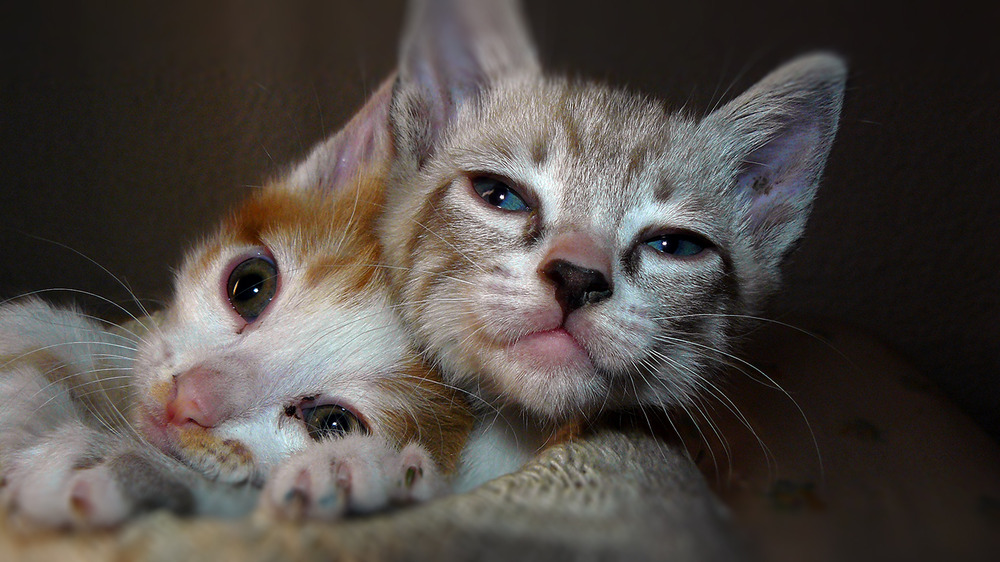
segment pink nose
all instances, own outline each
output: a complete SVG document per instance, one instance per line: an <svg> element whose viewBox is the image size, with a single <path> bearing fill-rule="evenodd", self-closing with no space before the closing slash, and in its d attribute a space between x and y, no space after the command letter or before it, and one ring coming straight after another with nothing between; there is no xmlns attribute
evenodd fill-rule
<svg viewBox="0 0 1000 562"><path fill-rule="evenodd" d="M605 249L597 238L585 232L570 232L561 234L553 240L538 269L539 274L554 286L554 297L562 309L564 316L587 305L595 304L611 297L613 290L611 279L611 252Z"/></svg>
<svg viewBox="0 0 1000 562"><path fill-rule="evenodd" d="M558 234L550 243L550 247L539 265L539 272L544 275L544 271L554 262L562 261L570 264L579 269L590 270L606 279L611 279L611 266L612 252L603 239L588 232L582 231L571 231Z"/></svg>
<svg viewBox="0 0 1000 562"><path fill-rule="evenodd" d="M203 368L196 368L174 377L174 390L173 395L166 405L166 417L167 423L178 426L193 424L207 428L214 427L227 418L225 396L221 393L220 376L216 371Z"/></svg>

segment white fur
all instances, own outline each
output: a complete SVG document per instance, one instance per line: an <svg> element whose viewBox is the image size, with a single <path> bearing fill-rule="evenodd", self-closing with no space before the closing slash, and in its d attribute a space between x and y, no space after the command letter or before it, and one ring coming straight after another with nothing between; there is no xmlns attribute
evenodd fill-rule
<svg viewBox="0 0 1000 562"><path fill-rule="evenodd" d="M237 412L210 430L214 437L237 440L253 454L255 475L263 476L290 455L313 445L303 425L283 414L285 407L299 397L322 394L364 412L385 407L384 398L372 382L393 375L394 368L407 356L406 335L384 301L375 295L354 305L333 303L306 287L297 272L305 269L300 257L283 251L280 239L272 243L281 276L281 288L262 316L237 334L242 321L214 289L227 272L225 267L240 255L248 253L246 248L227 248L206 270L205 278L182 274L178 279L170 317L149 338L156 353L139 352L136 371L139 396L148 396L153 385L166 383L197 366L210 366L229 386L226 399L234 402ZM150 411L160 407L158 403L146 401L142 406Z"/></svg>
<svg viewBox="0 0 1000 562"><path fill-rule="evenodd" d="M534 427L515 422L523 418L497 414L493 416L486 416L478 422L470 435L463 451L458 474L453 484L453 491L461 493L472 489L492 479L515 471L525 464L543 444L544 436Z"/></svg>
<svg viewBox="0 0 1000 562"><path fill-rule="evenodd" d="M383 440L370 436L349 436L344 438L324 442L292 457L278 468L266 484L260 508L267 516L284 518L337 519L349 513L367 513L383 509L392 502L425 501L441 493L445 485L429 456L419 445L410 443L403 451L398 451Z"/></svg>

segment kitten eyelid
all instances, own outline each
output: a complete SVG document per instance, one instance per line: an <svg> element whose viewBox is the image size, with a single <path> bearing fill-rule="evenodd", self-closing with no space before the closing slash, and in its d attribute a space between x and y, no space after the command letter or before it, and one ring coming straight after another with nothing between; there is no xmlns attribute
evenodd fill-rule
<svg viewBox="0 0 1000 562"><path fill-rule="evenodd" d="M639 234L636 238L633 247L637 250L647 247L661 256L667 256L671 259L689 261L702 259L706 252L718 252L718 246L702 234L689 230L677 228L663 228L661 229L649 229ZM687 255L679 255L657 251L650 243L669 236L674 236L695 244L701 248L697 252Z"/></svg>
<svg viewBox="0 0 1000 562"><path fill-rule="evenodd" d="M497 209L483 200L481 195L476 191L474 180L478 178L488 178L506 185L511 191L515 192L520 199L525 203L527 209L516 211L502 210L515 213L536 213L539 209L538 199L534 191L524 184L508 177L497 173L478 171L463 171L461 173L463 182L468 192L472 194L474 198L484 203L492 209Z"/></svg>
<svg viewBox="0 0 1000 562"><path fill-rule="evenodd" d="M294 413L289 417L294 417L300 421L304 429L309 430L303 414L303 410L321 408L327 406L334 406L342 408L355 418L364 430L370 434L374 434L374 428L368 418L362 414L360 410L350 401L335 397L320 394L301 398L286 407L286 416L294 407Z"/></svg>
<svg viewBox="0 0 1000 562"><path fill-rule="evenodd" d="M679 227L649 227L641 231L635 238L635 244L642 244L660 237L669 236L681 236L696 239L703 243L705 247L714 249L718 247L708 236L696 230Z"/></svg>

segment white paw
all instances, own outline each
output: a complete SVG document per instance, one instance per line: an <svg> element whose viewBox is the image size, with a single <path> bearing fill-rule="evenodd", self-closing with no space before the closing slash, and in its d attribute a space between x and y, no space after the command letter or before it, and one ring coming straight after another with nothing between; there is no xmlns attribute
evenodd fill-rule
<svg viewBox="0 0 1000 562"><path fill-rule="evenodd" d="M368 513L384 509L392 503L420 501L434 497L442 487L436 466L421 446L412 444L399 453L382 439L364 435L353 435L334 440L320 442L294 455L276 468L265 485L260 508L265 514L278 518L332 520L353 513Z"/></svg>
<svg viewBox="0 0 1000 562"><path fill-rule="evenodd" d="M393 499L398 503L413 503L427 501L445 492L447 483L427 451L420 445L416 443L410 443L397 455L395 473L397 478L393 491Z"/></svg>
<svg viewBox="0 0 1000 562"><path fill-rule="evenodd" d="M0 492L0 502L13 519L23 526L53 528L84 528L115 526L131 514L132 507L108 466L102 462L87 440L91 431L78 426L69 426L45 438L39 443L7 459Z"/></svg>

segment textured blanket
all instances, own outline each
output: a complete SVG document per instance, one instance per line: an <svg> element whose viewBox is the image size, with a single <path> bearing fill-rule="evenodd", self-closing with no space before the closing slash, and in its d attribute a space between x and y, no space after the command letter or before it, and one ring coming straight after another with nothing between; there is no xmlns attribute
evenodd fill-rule
<svg viewBox="0 0 1000 562"><path fill-rule="evenodd" d="M238 520L185 519L155 512L113 533L24 535L13 532L0 516L0 561L193 560L246 562L276 560L740 560L746 547L768 561L995 560L1000 545L1000 446L925 380L911 364L867 334L843 326L795 320L813 335L774 326L756 333L746 352L751 362L773 376L790 395L744 375L731 377L726 392L755 428L752 433L722 407L712 415L726 444L688 441L700 463L700 471L681 448L646 435L606 429L548 450L519 472L491 482L474 491L387 514L333 524L274 524L253 516Z"/></svg>
<svg viewBox="0 0 1000 562"><path fill-rule="evenodd" d="M151 560L261 561L278 560L672 560L680 561L739 560L739 550L723 510L708 490L700 473L684 452L649 436L622 431L604 430L549 450L520 471L491 482L474 491L387 514L329 524L278 524L253 516L237 520L182 519L166 513L153 513L114 533L20 535L5 526L0 527L0 560Z"/></svg>

